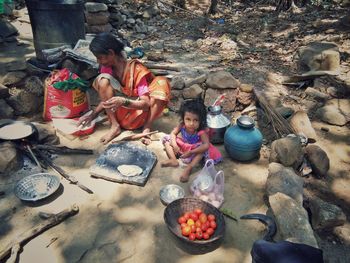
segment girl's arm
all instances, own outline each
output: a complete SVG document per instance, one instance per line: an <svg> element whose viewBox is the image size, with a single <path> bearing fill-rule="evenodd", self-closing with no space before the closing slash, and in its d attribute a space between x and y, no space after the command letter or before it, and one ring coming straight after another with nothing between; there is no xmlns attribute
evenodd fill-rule
<svg viewBox="0 0 350 263"><path fill-rule="evenodd" d="M176 139L176 138L179 133L181 129L181 124L177 126L171 131L170 136L170 144L173 148L175 153L177 154L180 150L180 149L177 144Z"/></svg>

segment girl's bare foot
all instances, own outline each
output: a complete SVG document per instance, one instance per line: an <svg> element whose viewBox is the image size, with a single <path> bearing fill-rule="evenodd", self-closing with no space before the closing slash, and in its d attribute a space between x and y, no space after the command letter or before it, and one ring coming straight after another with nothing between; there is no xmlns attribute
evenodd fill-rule
<svg viewBox="0 0 350 263"><path fill-rule="evenodd" d="M106 144L116 137L121 133L121 129L120 126L116 126L118 127L111 127L108 133L103 136L100 140L101 143Z"/></svg>
<svg viewBox="0 0 350 263"><path fill-rule="evenodd" d="M187 182L188 182L192 168L191 166L187 166L184 170L181 176L180 177L180 181L184 183Z"/></svg>
<svg viewBox="0 0 350 263"><path fill-rule="evenodd" d="M177 167L179 166L179 162L176 160L169 159L169 160L161 162L161 167Z"/></svg>

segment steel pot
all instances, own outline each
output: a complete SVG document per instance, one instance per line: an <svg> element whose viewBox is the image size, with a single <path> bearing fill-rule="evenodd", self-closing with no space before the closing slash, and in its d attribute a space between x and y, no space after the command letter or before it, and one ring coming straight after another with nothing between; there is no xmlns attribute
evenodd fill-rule
<svg viewBox="0 0 350 263"><path fill-rule="evenodd" d="M220 106L210 106L208 109L207 119L207 123L209 130L209 136L210 142L215 143L223 143L224 141L224 137L226 130L230 125L231 124L229 119L222 111L222 107Z"/></svg>

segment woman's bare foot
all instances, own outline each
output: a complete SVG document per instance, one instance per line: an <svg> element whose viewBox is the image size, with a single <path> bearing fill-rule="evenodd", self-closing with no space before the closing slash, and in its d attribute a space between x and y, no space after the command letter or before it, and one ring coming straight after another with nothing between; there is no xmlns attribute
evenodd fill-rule
<svg viewBox="0 0 350 263"><path fill-rule="evenodd" d="M116 126L118 127L111 127L108 133L103 136L100 140L101 143L106 144L116 137L121 133L121 129L120 126Z"/></svg>
<svg viewBox="0 0 350 263"><path fill-rule="evenodd" d="M169 160L161 162L161 167L177 167L179 166L179 162L176 160L169 159Z"/></svg>
<svg viewBox="0 0 350 263"><path fill-rule="evenodd" d="M180 177L180 181L184 183L187 182L188 182L192 168L191 166L187 166L184 170L181 176Z"/></svg>

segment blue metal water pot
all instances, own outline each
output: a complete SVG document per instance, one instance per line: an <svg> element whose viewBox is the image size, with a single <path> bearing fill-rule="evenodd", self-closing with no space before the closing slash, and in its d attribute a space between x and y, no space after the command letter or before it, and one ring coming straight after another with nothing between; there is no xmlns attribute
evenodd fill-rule
<svg viewBox="0 0 350 263"><path fill-rule="evenodd" d="M231 158L236 160L243 161L248 161L256 158L259 154L262 143L263 138L261 133L258 129L254 127L255 123L253 118L244 115L237 119L237 124L230 127L226 130L224 137L224 143L225 149Z"/></svg>

